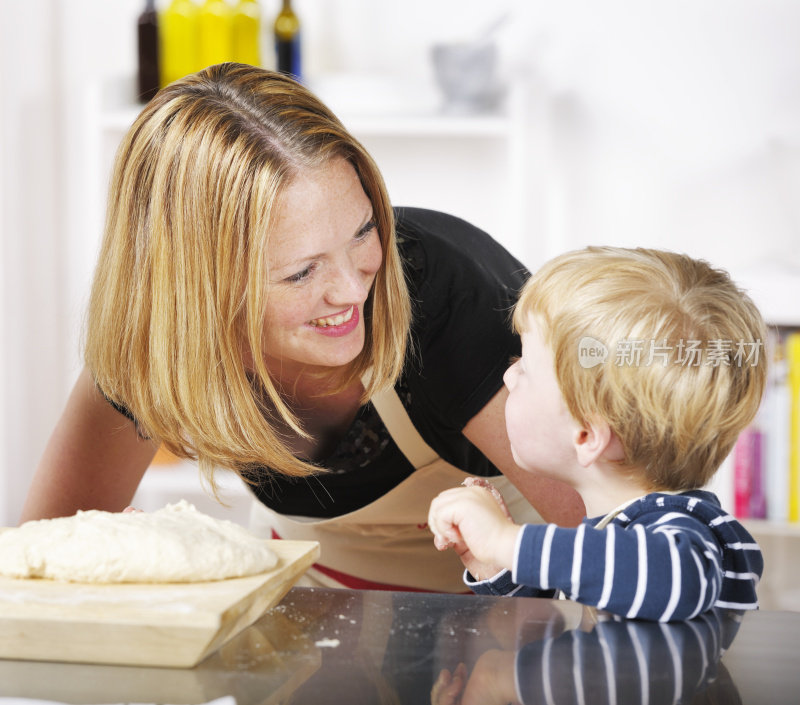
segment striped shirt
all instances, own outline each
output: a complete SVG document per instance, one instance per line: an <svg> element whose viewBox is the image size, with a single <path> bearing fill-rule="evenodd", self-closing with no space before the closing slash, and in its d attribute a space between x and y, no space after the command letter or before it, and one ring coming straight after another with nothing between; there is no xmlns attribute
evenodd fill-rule
<svg viewBox="0 0 800 705"><path fill-rule="evenodd" d="M553 597L560 590L569 599L622 616L664 622L689 619L714 607L742 610L757 609L756 587L763 570L763 558L756 542L740 523L722 509L716 496L706 491L694 490L677 494L652 493L632 502L601 529L596 528L603 518L586 519L577 528L562 528L553 524L524 526L519 533L513 572L505 571L486 581L476 581L466 572L464 581L477 594Z"/></svg>

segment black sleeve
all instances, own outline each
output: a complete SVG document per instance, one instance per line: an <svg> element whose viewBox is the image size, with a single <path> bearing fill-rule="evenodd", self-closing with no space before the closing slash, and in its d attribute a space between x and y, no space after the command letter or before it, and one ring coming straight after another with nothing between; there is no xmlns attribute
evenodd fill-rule
<svg viewBox="0 0 800 705"><path fill-rule="evenodd" d="M511 310L529 273L523 265L485 232L456 217L428 210L406 208L397 210L398 235L405 260L414 313L412 328L412 351L408 364L415 369L405 376L413 395L424 397L423 412L430 424L445 424L460 432L469 420L478 413L503 385L502 377L512 357L520 354L520 338L511 330Z"/></svg>

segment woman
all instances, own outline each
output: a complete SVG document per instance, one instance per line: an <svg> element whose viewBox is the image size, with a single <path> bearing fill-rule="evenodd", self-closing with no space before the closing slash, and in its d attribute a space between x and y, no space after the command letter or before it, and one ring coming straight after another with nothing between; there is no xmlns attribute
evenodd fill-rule
<svg viewBox="0 0 800 705"><path fill-rule="evenodd" d="M292 79L248 66L223 63L167 86L145 107L120 146L113 173L104 239L90 299L85 347L85 366L38 468L22 520L71 514L80 509L121 510L127 505L160 443L177 455L196 459L209 477L215 467L233 468L249 483L258 502L253 525L275 537L320 539L323 557L311 577L331 585L461 590L459 563L438 557L424 523L430 498L470 474L524 478L514 464L503 429L502 373L519 346L507 323L507 313L524 278L524 268L484 234L460 220L430 211L392 209L376 164L323 104ZM529 479L520 487L547 519L576 523L581 504L563 486Z"/></svg>

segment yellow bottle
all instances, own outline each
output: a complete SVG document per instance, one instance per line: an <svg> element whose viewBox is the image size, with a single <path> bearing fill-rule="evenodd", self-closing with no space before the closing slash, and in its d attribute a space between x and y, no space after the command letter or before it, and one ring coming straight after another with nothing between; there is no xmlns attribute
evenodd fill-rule
<svg viewBox="0 0 800 705"><path fill-rule="evenodd" d="M159 16L160 53L161 59L160 73L162 87L199 69L198 44L198 8L192 0L172 0Z"/></svg>
<svg viewBox="0 0 800 705"><path fill-rule="evenodd" d="M260 39L261 21L261 13L258 0L240 0L234 9L233 18L233 33L232 60L241 63L257 66L261 65Z"/></svg>
<svg viewBox="0 0 800 705"><path fill-rule="evenodd" d="M203 68L215 64L230 61L232 57L232 20L233 14L231 8L225 0L207 0L200 6L199 21L199 33L200 63Z"/></svg>
<svg viewBox="0 0 800 705"><path fill-rule="evenodd" d="M789 477L788 498L789 502L788 519L792 522L800 522L800 332L794 332L788 335L786 343L786 350L788 370L788 384L790 397L789 422Z"/></svg>

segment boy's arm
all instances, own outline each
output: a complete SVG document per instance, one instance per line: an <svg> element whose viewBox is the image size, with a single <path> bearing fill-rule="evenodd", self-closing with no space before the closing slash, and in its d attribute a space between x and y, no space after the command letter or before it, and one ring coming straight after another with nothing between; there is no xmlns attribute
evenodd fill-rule
<svg viewBox="0 0 800 705"><path fill-rule="evenodd" d="M599 531L585 524L575 529L533 525L526 525L521 536L513 573L514 582L543 589L562 590L568 598L627 617L663 621L688 619L710 608L719 597L723 575L720 549L711 530L701 522L687 515L661 513L625 527L615 523Z"/></svg>

